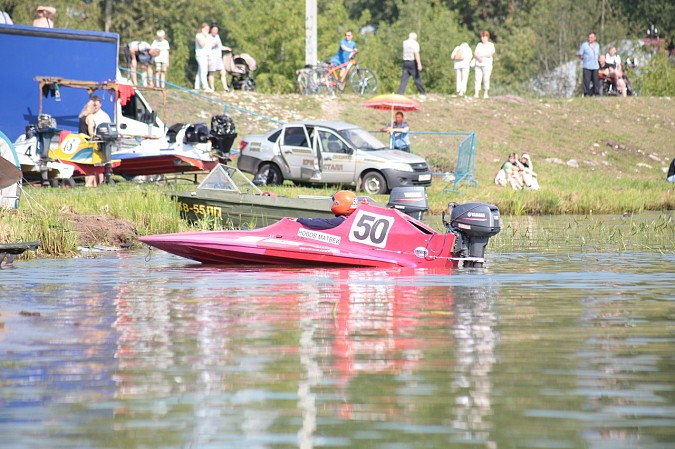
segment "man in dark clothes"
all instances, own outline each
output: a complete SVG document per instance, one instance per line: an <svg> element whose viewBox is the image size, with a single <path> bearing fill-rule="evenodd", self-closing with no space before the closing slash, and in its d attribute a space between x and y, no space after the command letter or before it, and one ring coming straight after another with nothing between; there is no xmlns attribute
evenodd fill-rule
<svg viewBox="0 0 675 449"><path fill-rule="evenodd" d="M308 228L318 230L331 229L343 223L350 214L355 210L358 205L358 199L354 192L345 190L342 190L335 193L332 198L331 212L335 214L336 218L298 218L297 222Z"/></svg>

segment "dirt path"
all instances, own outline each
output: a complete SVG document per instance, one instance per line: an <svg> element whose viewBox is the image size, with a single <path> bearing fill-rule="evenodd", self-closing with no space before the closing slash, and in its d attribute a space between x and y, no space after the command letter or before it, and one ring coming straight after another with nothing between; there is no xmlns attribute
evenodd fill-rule
<svg viewBox="0 0 675 449"><path fill-rule="evenodd" d="M346 105L342 102L337 101L337 97L333 96L326 96L322 101L321 105L322 115L322 120L342 120L342 116Z"/></svg>

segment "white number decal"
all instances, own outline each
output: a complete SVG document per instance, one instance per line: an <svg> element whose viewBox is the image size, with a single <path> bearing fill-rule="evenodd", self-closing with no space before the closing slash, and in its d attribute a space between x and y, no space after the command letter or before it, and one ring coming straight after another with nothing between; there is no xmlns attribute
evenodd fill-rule
<svg viewBox="0 0 675 449"><path fill-rule="evenodd" d="M65 154L72 154L76 152L79 146L80 140L78 137L70 137L72 138L68 138L63 142L62 147L62 152Z"/></svg>
<svg viewBox="0 0 675 449"><path fill-rule="evenodd" d="M349 241L356 242L380 248L386 247L389 232L394 222L394 218L362 211L358 211L349 233Z"/></svg>

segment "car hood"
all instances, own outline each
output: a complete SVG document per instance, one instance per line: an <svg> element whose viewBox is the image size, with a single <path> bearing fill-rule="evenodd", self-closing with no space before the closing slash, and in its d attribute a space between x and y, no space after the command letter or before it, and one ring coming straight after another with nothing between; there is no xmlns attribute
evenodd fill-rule
<svg viewBox="0 0 675 449"><path fill-rule="evenodd" d="M395 162L402 162L411 164L426 163L426 160L420 156L410 153L398 150L388 149L384 149L382 150L373 150L367 151L361 150L357 150L359 155L368 158L375 158Z"/></svg>

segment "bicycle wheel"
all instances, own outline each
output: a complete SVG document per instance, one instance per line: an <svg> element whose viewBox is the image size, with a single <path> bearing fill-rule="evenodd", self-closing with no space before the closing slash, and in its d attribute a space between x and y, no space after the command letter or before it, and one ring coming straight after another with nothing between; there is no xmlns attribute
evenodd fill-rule
<svg viewBox="0 0 675 449"><path fill-rule="evenodd" d="M318 94L327 94L331 95L339 92L338 85L338 81L333 73L329 70L325 70L319 77L319 85Z"/></svg>
<svg viewBox="0 0 675 449"><path fill-rule="evenodd" d="M310 95L310 79L308 73L305 71L301 71L298 75L297 81L299 93L302 95Z"/></svg>
<svg viewBox="0 0 675 449"><path fill-rule="evenodd" d="M370 69L363 67L353 67L348 76L348 81L351 88L354 92L360 95L371 95L376 92L378 85L378 81L376 75Z"/></svg>

